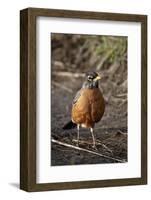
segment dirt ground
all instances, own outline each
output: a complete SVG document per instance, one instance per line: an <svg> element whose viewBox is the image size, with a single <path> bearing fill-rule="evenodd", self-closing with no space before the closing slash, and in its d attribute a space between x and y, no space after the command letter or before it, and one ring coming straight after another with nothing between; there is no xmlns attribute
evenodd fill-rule
<svg viewBox="0 0 151 200"><path fill-rule="evenodd" d="M127 159L127 120L126 116L119 116L115 115L110 111L113 109L111 105L106 102L106 107L104 115L101 121L95 125L95 136L97 140L97 151L92 148L92 138L89 129L81 128L80 131L80 142L79 146L82 148L97 152L110 157L119 159L126 163ZM76 92L80 88L78 88L83 79L81 78L73 78L72 81L68 78L65 80L60 80L61 84L56 86L57 85L52 84L51 109L52 116L51 125L51 138L71 145L76 146L77 132L76 128L71 130L63 130L62 127L70 120L71 114L70 115L71 109L72 101ZM51 142L51 166L68 165L85 164L108 163L117 163L118 161L109 158L105 158L101 156L67 147ZM66 88L62 89L62 84ZM53 80L56 78L54 76ZM71 89L68 91L69 87Z"/></svg>
<svg viewBox="0 0 151 200"><path fill-rule="evenodd" d="M86 164L106 163L123 162L127 162L127 84L127 37L109 36L98 36L71 34L65 34L53 33L51 36L51 113L51 160L50 162L52 166ZM100 88L104 97L106 104L105 112L100 122L96 124L94 132L97 140L97 150L92 149L92 139L89 129L80 128L80 143L79 145L80 149L76 149L77 129L67 130L63 130L62 127L71 120L71 111L72 101L77 92L81 87L84 80L83 73L94 70L102 74L102 78L100 82Z"/></svg>

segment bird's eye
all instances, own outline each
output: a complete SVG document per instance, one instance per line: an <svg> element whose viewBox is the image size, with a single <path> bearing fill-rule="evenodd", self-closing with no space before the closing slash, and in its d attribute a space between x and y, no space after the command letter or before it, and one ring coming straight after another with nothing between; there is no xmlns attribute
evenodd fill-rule
<svg viewBox="0 0 151 200"><path fill-rule="evenodd" d="M92 76L88 76L88 80L92 80L94 78Z"/></svg>

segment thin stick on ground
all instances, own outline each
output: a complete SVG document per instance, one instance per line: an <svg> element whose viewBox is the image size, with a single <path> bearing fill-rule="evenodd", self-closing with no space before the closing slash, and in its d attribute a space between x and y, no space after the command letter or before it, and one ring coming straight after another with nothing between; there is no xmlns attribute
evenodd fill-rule
<svg viewBox="0 0 151 200"><path fill-rule="evenodd" d="M98 140L96 140L96 145L100 145L108 151L113 154L113 151L100 141ZM92 142L84 141L80 140L79 143L85 144L92 145ZM77 143L77 140L75 139L72 140Z"/></svg>
<svg viewBox="0 0 151 200"><path fill-rule="evenodd" d="M127 134L127 133L120 130L119 131L118 129L117 134L120 134L126 136Z"/></svg>
<svg viewBox="0 0 151 200"><path fill-rule="evenodd" d="M96 155L102 157L112 160L117 162L124 163L125 163L125 161L117 158L113 158L113 157L102 154L97 152L86 149L76 146L62 142L54 139L51 139L52 142L60 145L74 149L81 151L82 151Z"/></svg>
<svg viewBox="0 0 151 200"><path fill-rule="evenodd" d="M113 154L113 151L111 149L101 142L97 140L97 144L102 146L103 147L111 153Z"/></svg>

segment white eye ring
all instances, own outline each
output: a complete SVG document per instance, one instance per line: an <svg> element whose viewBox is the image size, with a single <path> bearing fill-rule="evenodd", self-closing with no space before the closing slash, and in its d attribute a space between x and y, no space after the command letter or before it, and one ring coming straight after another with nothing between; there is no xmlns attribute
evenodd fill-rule
<svg viewBox="0 0 151 200"><path fill-rule="evenodd" d="M91 80L94 78L92 76L88 76L88 79Z"/></svg>

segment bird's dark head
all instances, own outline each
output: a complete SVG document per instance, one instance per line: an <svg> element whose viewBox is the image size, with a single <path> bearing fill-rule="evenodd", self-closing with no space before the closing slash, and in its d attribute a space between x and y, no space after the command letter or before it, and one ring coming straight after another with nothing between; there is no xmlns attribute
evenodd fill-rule
<svg viewBox="0 0 151 200"><path fill-rule="evenodd" d="M83 88L90 88L88 89L98 88L98 82L101 78L101 77L98 73L94 72L87 72L86 75L86 80L83 85Z"/></svg>

